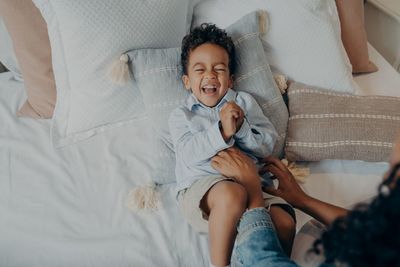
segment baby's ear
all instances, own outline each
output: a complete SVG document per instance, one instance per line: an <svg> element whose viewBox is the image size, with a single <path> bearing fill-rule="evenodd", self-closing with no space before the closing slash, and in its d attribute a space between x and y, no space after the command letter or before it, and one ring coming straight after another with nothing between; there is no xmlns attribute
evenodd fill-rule
<svg viewBox="0 0 400 267"><path fill-rule="evenodd" d="M234 75L230 75L229 83L228 84L228 88L233 88Z"/></svg>
<svg viewBox="0 0 400 267"><path fill-rule="evenodd" d="M188 90L192 89L190 87L190 80L188 76L189 75L183 75L182 78L183 83L186 89Z"/></svg>

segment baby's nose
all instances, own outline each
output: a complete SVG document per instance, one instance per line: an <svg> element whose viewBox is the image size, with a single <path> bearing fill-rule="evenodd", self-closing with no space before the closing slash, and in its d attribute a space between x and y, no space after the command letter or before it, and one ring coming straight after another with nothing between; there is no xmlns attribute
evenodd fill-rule
<svg viewBox="0 0 400 267"><path fill-rule="evenodd" d="M205 73L205 78L208 79L216 79L216 75L213 71L209 71Z"/></svg>

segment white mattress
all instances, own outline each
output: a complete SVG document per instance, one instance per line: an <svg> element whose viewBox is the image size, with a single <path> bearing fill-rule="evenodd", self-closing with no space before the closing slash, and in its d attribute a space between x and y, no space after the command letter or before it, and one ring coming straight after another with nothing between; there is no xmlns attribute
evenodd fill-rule
<svg viewBox="0 0 400 267"><path fill-rule="evenodd" d="M146 148L146 138L151 132L146 118L133 125L114 130L61 150L54 150L50 144L50 122L15 117L15 113L26 98L22 84L11 79L9 74L0 74L0 266L41 266L108 266L208 266L208 249L206 237L197 235L186 223L177 209L172 185L162 187L161 192L163 206L158 212L135 214L126 208L126 198L129 190L150 180L150 155ZM351 206L358 202L367 200L374 195L381 176L387 166L383 163L370 163L355 161L326 160L321 162L305 164L311 168L311 174L303 186L312 196L343 206ZM381 69L379 73L357 77L357 82L365 89L365 93L381 92L399 96L400 78L384 64L379 55L372 53L372 57ZM308 219L304 214L298 213L298 227Z"/></svg>

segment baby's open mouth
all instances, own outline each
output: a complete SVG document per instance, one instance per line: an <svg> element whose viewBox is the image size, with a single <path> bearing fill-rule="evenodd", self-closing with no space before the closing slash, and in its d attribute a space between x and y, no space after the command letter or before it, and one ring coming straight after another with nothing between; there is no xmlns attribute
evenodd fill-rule
<svg viewBox="0 0 400 267"><path fill-rule="evenodd" d="M202 87L202 91L207 94L211 94L216 92L217 88L217 86L215 85L206 85Z"/></svg>

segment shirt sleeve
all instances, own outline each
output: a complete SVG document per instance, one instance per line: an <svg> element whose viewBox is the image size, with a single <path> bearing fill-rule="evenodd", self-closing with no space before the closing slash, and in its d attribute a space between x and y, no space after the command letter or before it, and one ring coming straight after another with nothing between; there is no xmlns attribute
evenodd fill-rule
<svg viewBox="0 0 400 267"><path fill-rule="evenodd" d="M262 109L251 95L243 93L239 95L240 99L238 99L237 103L243 110L245 114L244 122L238 132L234 136L236 143L236 145L246 152L261 158L271 154L278 136L275 128L267 117L263 113Z"/></svg>
<svg viewBox="0 0 400 267"><path fill-rule="evenodd" d="M176 155L177 153L187 166L191 166L196 165L208 160L219 152L234 145L234 140L232 137L227 143L222 137L219 126L219 122L217 122L205 130L194 133L191 130L189 116L188 112L182 108L177 108L171 115L169 121L169 128Z"/></svg>

